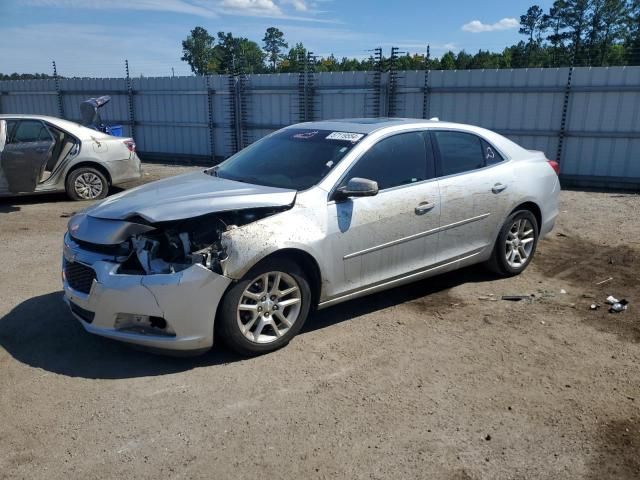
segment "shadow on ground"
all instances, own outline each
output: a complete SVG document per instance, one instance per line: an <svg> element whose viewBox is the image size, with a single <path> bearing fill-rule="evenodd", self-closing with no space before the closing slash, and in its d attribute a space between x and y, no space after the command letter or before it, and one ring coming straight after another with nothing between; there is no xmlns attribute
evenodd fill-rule
<svg viewBox="0 0 640 480"><path fill-rule="evenodd" d="M169 374L204 366L220 365L244 360L220 344L206 354L196 357L179 358L158 355L134 349L130 346L89 334L82 327L71 315L62 298L62 291L31 298L21 303L0 319L0 346L20 362L55 373L75 377L114 379ZM301 334L323 328L398 304L416 301L448 304L450 298L446 290L461 283L487 281L493 278L478 268L469 268L455 272L344 303L334 307L312 314Z"/></svg>
<svg viewBox="0 0 640 480"><path fill-rule="evenodd" d="M610 479L615 480L636 480L640 478L640 417L638 418L613 421L603 426L600 434L597 439L592 459L588 464L589 472L586 478L592 480Z"/></svg>

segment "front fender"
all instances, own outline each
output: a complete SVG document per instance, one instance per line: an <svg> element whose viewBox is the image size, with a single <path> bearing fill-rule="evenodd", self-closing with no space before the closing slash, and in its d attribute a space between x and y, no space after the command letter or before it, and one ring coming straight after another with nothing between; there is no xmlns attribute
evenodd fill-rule
<svg viewBox="0 0 640 480"><path fill-rule="evenodd" d="M222 244L228 256L222 263L223 274L230 278L239 280L254 266L263 259L272 254L285 249L296 249L311 255L316 261L322 271L322 265L319 246L323 236L323 231L318 222L313 220L297 211L289 211L224 232L221 239Z"/></svg>

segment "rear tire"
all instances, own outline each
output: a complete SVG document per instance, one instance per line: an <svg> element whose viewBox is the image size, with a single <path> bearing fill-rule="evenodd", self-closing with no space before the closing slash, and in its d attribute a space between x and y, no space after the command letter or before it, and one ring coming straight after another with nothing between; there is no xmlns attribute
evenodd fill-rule
<svg viewBox="0 0 640 480"><path fill-rule="evenodd" d="M70 172L67 176L65 184L65 189L68 196L73 200L77 201L96 200L104 198L107 196L109 189L109 184L107 179L104 174L95 168L87 167L80 167Z"/></svg>
<svg viewBox="0 0 640 480"><path fill-rule="evenodd" d="M530 263L536 251L539 233L538 223L534 214L528 210L518 210L509 216L501 229L493 249L492 255L487 263L488 269L501 276L506 277L518 275L525 270Z"/></svg>
<svg viewBox="0 0 640 480"><path fill-rule="evenodd" d="M274 351L286 345L300 330L306 321L311 305L311 293L308 281L304 273L297 264L286 258L269 258L255 266L238 282L227 291L222 301L215 327L217 336L233 350L245 356L254 356Z"/></svg>

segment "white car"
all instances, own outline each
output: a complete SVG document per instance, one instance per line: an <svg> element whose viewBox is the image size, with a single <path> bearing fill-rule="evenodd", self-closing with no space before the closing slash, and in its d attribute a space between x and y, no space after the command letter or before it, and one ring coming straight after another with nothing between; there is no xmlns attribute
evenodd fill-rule
<svg viewBox="0 0 640 480"><path fill-rule="evenodd" d="M13 196L25 194L59 192L65 191L72 200L92 200L104 198L108 193L110 187L141 178L141 166L133 139L113 136L60 118L36 115L21 115L5 114L0 116L0 196Z"/></svg>
<svg viewBox="0 0 640 480"><path fill-rule="evenodd" d="M213 345L214 333L242 354L261 354L285 345L302 327L311 309L328 306L483 261L501 276L520 274L532 260L538 239L552 230L558 211L558 165L540 152L526 150L499 134L469 125L409 119L354 119L297 124L269 135L215 167L151 183L110 197L71 219L64 241L63 270L65 298L87 331L110 338L163 350L204 351Z"/></svg>

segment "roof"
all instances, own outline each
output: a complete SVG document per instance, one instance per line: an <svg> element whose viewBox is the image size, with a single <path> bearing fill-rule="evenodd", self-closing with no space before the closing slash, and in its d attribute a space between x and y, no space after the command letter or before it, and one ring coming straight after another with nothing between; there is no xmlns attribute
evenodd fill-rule
<svg viewBox="0 0 640 480"><path fill-rule="evenodd" d="M352 118L350 119L342 119L308 122L292 125L287 128L306 128L366 134L392 127L404 126L411 127L418 127L459 130L479 135L498 147L500 151L510 157L523 155L526 151L520 146L509 139L495 132L477 126L451 122L446 122L435 119L431 120L407 118Z"/></svg>
<svg viewBox="0 0 640 480"><path fill-rule="evenodd" d="M5 119L25 119L46 121L82 139L88 139L92 137L98 138L102 138L106 136L106 134L85 127L75 122L55 117L43 115L25 114L0 114L0 120Z"/></svg>
<svg viewBox="0 0 640 480"><path fill-rule="evenodd" d="M310 128L324 130L331 130L344 131L356 133L368 134L381 129L393 126L415 124L423 124L428 125L439 124L440 122L430 120L403 118L349 118L345 119L326 120L301 123L290 126L294 128Z"/></svg>

